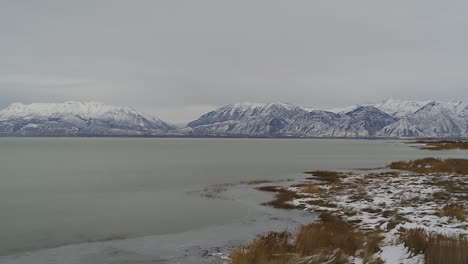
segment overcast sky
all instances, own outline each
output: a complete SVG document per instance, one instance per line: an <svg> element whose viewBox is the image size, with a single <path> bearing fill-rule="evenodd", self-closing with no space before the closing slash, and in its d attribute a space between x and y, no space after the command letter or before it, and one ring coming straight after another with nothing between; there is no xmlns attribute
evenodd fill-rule
<svg viewBox="0 0 468 264"><path fill-rule="evenodd" d="M260 102L279 101L320 108L325 108L377 101L390 97L405 99L468 100L468 1L374 1L329 1L253 1L188 0L146 1L139 0L19 1L0 0L0 108L16 101L29 102L53 102L69 100L92 100L132 106L136 109L153 113L168 121L177 123L188 121L217 106L241 101Z"/></svg>

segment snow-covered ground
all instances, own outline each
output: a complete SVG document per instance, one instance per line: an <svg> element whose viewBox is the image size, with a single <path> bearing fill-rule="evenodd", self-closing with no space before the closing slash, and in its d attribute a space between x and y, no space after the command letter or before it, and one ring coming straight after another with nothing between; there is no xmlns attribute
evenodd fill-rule
<svg viewBox="0 0 468 264"><path fill-rule="evenodd" d="M296 199L290 202L295 206L302 207L311 212L323 211L338 215L346 221L354 224L362 230L379 230L385 235L381 246L381 250L377 255L386 263L423 263L423 255L413 256L398 239L398 234L402 228L406 229L421 228L431 233L440 234L448 236L460 235L468 237L468 219L462 220L441 215L440 211L445 205L452 204L462 205L468 209L468 195L466 187L468 180L468 175L412 174L397 174L385 172L368 172L351 173L341 180L340 186L338 187L315 180L313 175L309 183L316 183L324 192L312 193L304 193L300 187L291 187L287 189L308 197Z"/></svg>

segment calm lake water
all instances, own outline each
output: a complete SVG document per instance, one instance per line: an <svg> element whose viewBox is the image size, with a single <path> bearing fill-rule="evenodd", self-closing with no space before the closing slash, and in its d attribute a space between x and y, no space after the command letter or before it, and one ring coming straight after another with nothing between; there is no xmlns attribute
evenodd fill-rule
<svg viewBox="0 0 468 264"><path fill-rule="evenodd" d="M249 210L246 206L233 200L209 199L203 197L197 192L210 185L264 179L283 179L299 177L302 171L316 169L344 169L383 166L391 161L411 159L428 156L455 157L466 157L466 152L458 151L440 152L420 151L398 141L359 140L280 139L166 139L144 138L0 138L0 255L5 255L68 244L151 235L175 233L240 221Z"/></svg>

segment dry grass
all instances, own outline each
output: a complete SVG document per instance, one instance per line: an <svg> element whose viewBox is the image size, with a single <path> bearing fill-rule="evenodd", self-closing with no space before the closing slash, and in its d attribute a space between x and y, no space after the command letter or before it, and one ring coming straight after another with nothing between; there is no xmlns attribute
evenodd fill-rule
<svg viewBox="0 0 468 264"><path fill-rule="evenodd" d="M240 247L232 252L231 257L231 264L258 264L271 263L275 264L298 263L348 263L347 256L355 256L359 250L368 245L368 253L378 250L378 246L379 240L374 237L368 241L366 235L345 222L330 215L325 214L321 216L322 222L302 226L294 236L284 232L274 232L258 237L251 243Z"/></svg>
<svg viewBox="0 0 468 264"><path fill-rule="evenodd" d="M411 222L395 208L388 207L385 203L378 205L382 208L375 207L368 188L382 188L382 191L392 194L392 190L383 184L387 178L391 180L392 186L407 183L408 177L424 177L421 184L436 186L437 191L430 196L411 196L404 198L394 197L399 206L421 204L431 202L446 204L436 215L464 221L467 217L464 206L458 203L463 203L468 184L464 175L468 175L468 159L445 159L425 158L420 160L395 162L387 166L392 169L407 170L416 173L409 175L402 175L396 179L400 172L381 172L371 173L364 176L332 171L309 171L313 180L290 186L296 188L291 190L281 186L259 186L258 190L276 193L274 200L265 204L278 208L288 209L305 208L319 212L332 212L321 215L321 222L302 226L295 234L273 232L259 237L249 244L240 247L231 254L231 264L260 263L286 264L327 263L348 263L351 256L360 256L364 263L380 264L384 262L378 256L384 233L395 228L401 222ZM399 238L411 251L413 255L424 254L425 263L467 263L467 253L462 248L468 249L467 237L449 237L428 233L422 229L407 230L401 229ZM351 219L347 217L367 213L370 218L381 216L386 218L386 230L369 226L358 217ZM371 203L356 210L339 210L335 212L332 208L342 209L333 197L346 194L349 203L367 202ZM310 198L301 201L301 206L295 206L290 203L299 198ZM421 212L422 216L433 212ZM341 215L347 222L341 220Z"/></svg>
<svg viewBox="0 0 468 264"><path fill-rule="evenodd" d="M451 218L455 218L461 221L464 221L467 217L467 213L465 210L463 205L461 204L451 204L444 206L439 212L438 216L446 216Z"/></svg>
<svg viewBox="0 0 468 264"><path fill-rule="evenodd" d="M375 258L375 254L381 251L381 249L380 245L384 238L380 233L372 233L367 236L367 237L363 252L363 263L372 264L370 263L379 264L383 263L383 261L379 258Z"/></svg>
<svg viewBox="0 0 468 264"><path fill-rule="evenodd" d="M366 208L363 208L362 211L365 212L373 214L381 213L382 211L383 210L379 208L375 208L370 207Z"/></svg>
<svg viewBox="0 0 468 264"><path fill-rule="evenodd" d="M273 232L257 237L253 242L247 245L244 245L233 251L230 256L231 263L236 264L258 263L285 264L290 262L292 256L287 253L292 252L292 246L290 243L290 234L286 232Z"/></svg>
<svg viewBox="0 0 468 264"><path fill-rule="evenodd" d="M318 206L322 207L335 208L338 206L336 204L328 202L322 199L316 199L318 200L313 200L305 202L306 203L310 205Z"/></svg>
<svg viewBox="0 0 468 264"><path fill-rule="evenodd" d="M464 179L441 179L433 178L430 184L444 189L445 189L446 194L444 195L449 198L455 195L462 196L464 195L466 200L468 200L467 190L468 188L468 182ZM440 198L444 196L441 194L436 194L435 198Z"/></svg>
<svg viewBox="0 0 468 264"><path fill-rule="evenodd" d="M338 184L341 182L341 178L343 178L347 176L343 173L334 171L322 171L319 170L315 171L309 171L304 173L312 175L315 177L311 179L323 181L333 184Z"/></svg>
<svg viewBox="0 0 468 264"><path fill-rule="evenodd" d="M253 180L251 181L244 181L240 182L241 184L254 185L260 184L271 183L274 181L270 180Z"/></svg>
<svg viewBox="0 0 468 264"><path fill-rule="evenodd" d="M303 193L314 194L319 194L323 192L324 190L317 186L318 185L312 184L301 184L294 187L299 187L301 192Z"/></svg>
<svg viewBox="0 0 468 264"><path fill-rule="evenodd" d="M468 141L418 141L414 142L408 142L408 144L422 144L424 145L419 147L419 148L425 150L451 150L453 149L468 150Z"/></svg>
<svg viewBox="0 0 468 264"><path fill-rule="evenodd" d="M366 190L361 186L361 187L355 189L355 192L349 197L349 201L354 202L365 201L369 201L373 200L368 194Z"/></svg>
<svg viewBox="0 0 468 264"><path fill-rule="evenodd" d="M261 191L270 192L279 192L284 189L283 187L279 186L260 186L262 187L257 187L256 189Z"/></svg>
<svg viewBox="0 0 468 264"><path fill-rule="evenodd" d="M295 199L304 198L305 196L299 194L293 191L291 191L279 186L264 186L256 188L257 190L271 192L275 192L276 194L273 200L269 202L265 203L265 205L268 205L276 208L283 209L292 209L303 208L303 206L295 206L290 203L291 201Z"/></svg>
<svg viewBox="0 0 468 264"><path fill-rule="evenodd" d="M460 236L451 237L429 233L423 229L419 228L414 229L402 229L400 235L400 241L415 255L424 254L425 263L430 264L464 264L468 263L468 238Z"/></svg>
<svg viewBox="0 0 468 264"><path fill-rule="evenodd" d="M300 254L302 256L306 256L315 254L324 249L331 251L339 249L344 253L351 256L355 255L358 249L362 248L364 241L364 234L358 231L353 227L345 222L340 220L332 220L334 221L327 220L320 223L309 224L301 227L294 242L294 246L295 252Z"/></svg>
<svg viewBox="0 0 468 264"><path fill-rule="evenodd" d="M240 184L253 185L257 185L269 183L282 182L293 181L293 179L285 179L283 180L257 180L245 181L241 181Z"/></svg>
<svg viewBox="0 0 468 264"><path fill-rule="evenodd" d="M432 195L434 199L439 200L446 200L450 199L450 193L449 193L445 191L437 191L439 192L434 192Z"/></svg>
<svg viewBox="0 0 468 264"><path fill-rule="evenodd" d="M374 173L369 174L365 177L371 177L369 178L376 177L396 177L400 176L400 173L396 171L384 171L386 172Z"/></svg>
<svg viewBox="0 0 468 264"><path fill-rule="evenodd" d="M407 161L403 161L393 162L387 166L392 169L404 170L419 173L456 173L464 175L468 175L468 159L447 159L426 158L422 159L405 162Z"/></svg>

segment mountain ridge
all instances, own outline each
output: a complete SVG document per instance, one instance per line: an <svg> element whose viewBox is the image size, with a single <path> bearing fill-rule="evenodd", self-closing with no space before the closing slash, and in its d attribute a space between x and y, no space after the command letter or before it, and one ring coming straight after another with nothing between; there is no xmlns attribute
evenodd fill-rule
<svg viewBox="0 0 468 264"><path fill-rule="evenodd" d="M92 101L88 102L70 101L59 103L13 103L0 111L0 136L147 136L202 137L299 137L382 138L468 138L468 103L461 101L442 102L438 101L410 101L391 99L372 104L363 104L326 110L302 107L287 103L237 103L223 106L209 112L190 122L184 128L177 128L152 115L141 113L130 107L110 105Z"/></svg>
<svg viewBox="0 0 468 264"><path fill-rule="evenodd" d="M468 104L462 101L445 102L431 101L409 101L394 99L389 99L378 103L372 104L353 105L348 107L325 110L320 110L312 108L296 107L294 105L277 103L263 104L256 104L243 103L224 106L212 111L189 123L184 131L188 134L194 136L254 136L277 137L331 137L374 138L429 137L441 138L468 137ZM279 108L283 107L288 106L284 115L278 114L283 112L253 111L251 109L271 109L273 105ZM430 109L428 113L422 115L419 111L425 107ZM235 115L225 118L228 110ZM429 108L432 105L438 105L440 108ZM238 105L242 105L242 110L239 110Z"/></svg>
<svg viewBox="0 0 468 264"><path fill-rule="evenodd" d="M4 109L0 110L0 135L13 136L125 136L152 135L163 134L169 131L175 130L175 128L156 117L141 113L129 107L123 106L115 106L97 102L88 102L69 101L61 103L33 103L29 104L17 103L11 104Z"/></svg>

